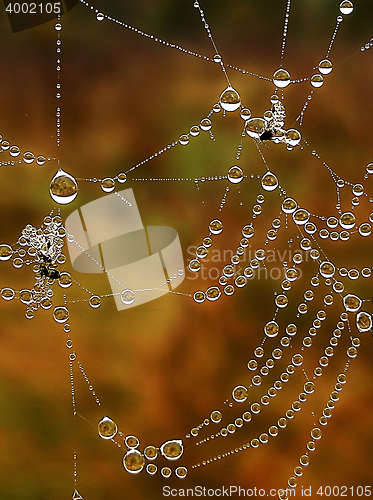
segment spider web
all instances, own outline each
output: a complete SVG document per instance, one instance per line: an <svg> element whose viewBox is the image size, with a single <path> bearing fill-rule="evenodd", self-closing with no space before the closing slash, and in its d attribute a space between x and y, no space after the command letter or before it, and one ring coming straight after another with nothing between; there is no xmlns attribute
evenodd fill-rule
<svg viewBox="0 0 373 500"><path fill-rule="evenodd" d="M223 403L236 384L248 382L251 374L244 367L262 338L263 325L273 316L273 293L279 289L279 280L261 280L251 282L232 297L223 297L215 304L198 305L172 296L150 305L138 313L134 310L118 315L110 303L97 313L81 305L71 306L71 317L77 348L108 414L112 415L125 434L137 434L143 444L182 436ZM65 94L62 162L76 177L101 177L126 170L184 133L207 114L227 84L218 66L171 50L108 24L99 25L81 8L64 19L63 87ZM65 354L59 330L41 315L26 325L16 306L2 307L4 355L2 359L3 411L3 447L31 491L62 498L71 467L71 424ZM308 441L310 426L330 393L344 356L335 354L328 369L318 382L318 392L279 438L255 450L250 450L197 470L181 483L125 474L115 450L107 450L84 423L78 423L79 485L85 498L117 497L123 489L139 498L161 498L164 483L183 488L201 485L213 488L235 484L245 487L284 487ZM304 138L340 176L353 183L362 181L366 164L372 161L370 113L371 53L360 54L360 47L369 40L369 2L359 2L353 14L343 21L332 52L333 71L322 88L316 91L300 129ZM192 183L135 181L132 185L149 223L169 225L179 230L186 258L191 257L188 247L199 244L207 234L208 221L220 216L225 229L211 250L219 250L219 261L205 268L224 267L224 250L235 249L241 229L260 189L258 182L242 184L239 194L232 186L224 209L218 213L226 182ZM357 359L353 361L337 408L302 480L303 486L368 484L371 466L370 451L371 337L366 333ZM2 133L27 150L29 143L54 157L53 138L46 137L45 130L54 130L53 103L40 89L53 89L53 52L36 55L32 48L40 37L51 42L48 26L20 35L4 55L9 77L3 79ZM234 6L221 2L202 5L224 61L270 77L278 65L285 5L258 6L248 2L234 2ZM234 163L243 125L236 113L213 117L214 142L202 134L184 148L180 146L139 168L133 178L164 178L224 175ZM306 149L287 152L284 147L271 144L261 151L283 187L315 215L335 215L335 187L327 170ZM4 241L14 242L27 222L37 226L52 206L46 190L55 166L43 168L23 166L2 168L3 184L1 233ZM294 78L310 77L312 67L324 57L335 23L339 2L321 7L302 2L292 7L284 64ZM196 12L189 3L161 2L156 6L138 2L131 12L115 5L96 6L121 19L132 19L130 23L203 54L213 55ZM229 72L231 82L255 117L268 108L273 85L250 76ZM337 253L339 267L370 267L369 238L363 247L357 237L347 244L324 243L327 256ZM286 90L285 103L289 127L298 115L310 90L308 81ZM254 142L247 139L239 163L246 175L262 175L265 170ZM279 209L280 197L268 193L262 214L255 224L262 239ZM261 423L216 444L217 453L232 449L262 430ZM2 282L20 289L29 278L24 270L14 273L2 266ZM297 232L290 228L275 244L280 253L296 247ZM268 427L283 406L297 398L297 394L279 395L268 416ZM27 499L25 491L3 478L2 493ZM81 396L82 413L95 423L103 416ZM94 184L80 189L79 204L101 195ZM323 326L317 337L325 345L339 316L330 312L329 329ZM207 288L213 280L185 280L185 291ZM193 451L196 463L215 454L203 446ZM370 279L365 279L358 290L361 297L370 299ZM356 209L357 217L366 219L371 210L367 202ZM84 285L94 290L98 281L87 276ZM7 419L16 423L16 433L10 436ZM276 267L283 265L277 253ZM291 291L301 293L301 286Z"/></svg>

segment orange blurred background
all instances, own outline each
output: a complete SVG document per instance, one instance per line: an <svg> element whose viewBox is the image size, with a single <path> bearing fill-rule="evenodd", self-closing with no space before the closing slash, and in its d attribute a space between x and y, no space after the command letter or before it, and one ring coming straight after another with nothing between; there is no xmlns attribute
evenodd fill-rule
<svg viewBox="0 0 373 500"><path fill-rule="evenodd" d="M77 417L75 432L72 417L66 336L47 311L38 311L31 322L25 318L23 304L0 302L0 498L30 500L69 498L74 489L72 458L75 439L78 458L78 489L86 500L133 498L140 500L161 498L164 484L177 488L240 486L244 488L284 488L305 448L312 425L327 401L338 373L343 370L348 334L343 336L339 350L317 383L317 390L287 429L269 443L192 471L190 466L245 443L276 422L300 391L305 378L300 372L258 419L228 438L188 451L179 464L189 466L187 479L127 475L122 466L123 451L97 437L96 425L104 414L114 419L125 435L133 434L140 438L141 447L183 437L215 409L224 409L231 420L248 408L247 402L230 410L224 404L236 384L248 385L251 375L245 365L262 339L262 328L274 313L273 294L279 290L280 280L254 280L230 297L222 297L218 302L199 305L184 296L168 296L121 313L109 298L95 311L85 303L70 304L70 321L75 350L103 405L98 409L76 370L77 409L91 424ZM61 146L57 152L55 136L56 33L52 22L13 35L3 8L0 14L1 29L0 134L22 150L60 158L62 168L78 178L115 176L160 150L206 116L227 84L219 66L151 41L107 20L97 23L94 13L80 4L62 17L61 46ZM372 113L373 51L359 52L372 35L373 4L368 0L358 0L353 13L342 21L331 55L333 71L311 101L301 131L311 148L288 151L281 144L262 149L269 165L286 191L302 206L319 215L335 215L335 185L326 169L309 153L313 148L339 175L352 183L362 181L366 165L372 161ZM124 186L133 188L144 225L167 225L178 230L186 261L191 258L188 247L198 245L207 234L210 220L222 216L224 234L214 240L213 250L236 249L242 226L251 221L251 208L260 189L259 182L247 180L230 191L223 212L217 212L226 186L224 181L201 184L198 192L193 182L143 182L136 179L224 175L234 163L243 125L237 111L223 119L221 114L212 117L215 143L203 132L186 147L178 146L136 170ZM305 473L298 482L302 487L339 486L372 485L373 337L366 332L357 359L352 360L341 398ZM221 56L228 63L270 78L279 65L285 1L200 0ZM95 2L95 8L153 35L210 57L215 55L192 1L178 0L119 2ZM28 222L37 227L54 206L47 189L58 165L53 160L40 167L35 164L1 167L1 242L14 243ZM319 61L325 57L338 13L339 1L315 2L300 0L292 5L284 65L294 78L310 77ZM229 69L230 81L254 116L261 116L270 105L273 84ZM348 243L324 243L323 248L337 266L356 267L372 266L371 242L354 235ZM292 126L311 89L308 81L285 89L286 129ZM311 371L334 328L343 306L336 300L304 367ZM263 213L255 223L258 234L253 249L263 245L265 233L281 209L278 193L267 193ZM1 287L32 288L30 269L15 270L10 263L1 263ZM98 184L81 181L77 200L60 210L63 218L84 204L103 195ZM246 174L262 175L265 169L252 141L246 138L240 164ZM97 294L111 293L106 277L74 273L75 279ZM293 305L298 303L316 266L305 264L304 277L289 294ZM212 280L194 280L190 272L178 291L189 294L214 284ZM371 300L371 277L348 288ZM309 314L298 321L303 336L322 301L316 299ZM288 240L298 235L292 227L275 242L276 249L289 249ZM355 212L365 222L372 207L365 198ZM291 309L280 314L281 326L295 319ZM67 295L73 300L87 297L72 288ZM342 192L342 203L347 211L351 193ZM372 179L367 179L367 193L373 195ZM61 303L63 294L56 289L56 304ZM285 366L290 355L286 351L281 365Z"/></svg>

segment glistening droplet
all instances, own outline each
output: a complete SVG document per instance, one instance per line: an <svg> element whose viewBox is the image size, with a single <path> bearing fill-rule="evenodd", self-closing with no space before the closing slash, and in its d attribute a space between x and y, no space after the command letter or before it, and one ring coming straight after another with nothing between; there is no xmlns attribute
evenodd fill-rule
<svg viewBox="0 0 373 500"><path fill-rule="evenodd" d="M60 168L55 175L51 181L50 186L50 194L52 198L56 203L63 204L67 204L72 202L76 197L78 193L78 186L75 178Z"/></svg>
<svg viewBox="0 0 373 500"><path fill-rule="evenodd" d="M226 111L231 112L236 110L240 107L241 103L240 97L237 91L230 86L228 86L223 92L220 97L219 101L222 108Z"/></svg>

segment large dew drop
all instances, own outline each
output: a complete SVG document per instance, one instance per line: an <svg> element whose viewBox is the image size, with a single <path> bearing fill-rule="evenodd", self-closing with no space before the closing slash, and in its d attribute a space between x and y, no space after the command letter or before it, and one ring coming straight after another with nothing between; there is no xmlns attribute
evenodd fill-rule
<svg viewBox="0 0 373 500"><path fill-rule="evenodd" d="M292 147L299 145L299 144L301 140L301 135L299 131L295 129L290 129L286 131L285 136L285 142L291 146L294 146Z"/></svg>
<svg viewBox="0 0 373 500"><path fill-rule="evenodd" d="M112 439L117 433L117 426L115 422L111 419L106 416L99 422L98 427L98 433L101 438L107 440Z"/></svg>
<svg viewBox="0 0 373 500"><path fill-rule="evenodd" d="M261 182L262 188L266 191L274 191L278 186L278 180L276 176L272 173L268 172L262 177Z"/></svg>
<svg viewBox="0 0 373 500"><path fill-rule="evenodd" d="M162 456L169 460L175 460L179 459L182 455L184 450L183 443L181 440L172 440L165 442L160 448L160 452Z"/></svg>
<svg viewBox="0 0 373 500"><path fill-rule="evenodd" d="M246 132L248 136L257 139L265 132L266 128L266 122L264 119L260 118L252 118L246 121Z"/></svg>
<svg viewBox="0 0 373 500"><path fill-rule="evenodd" d="M310 217L310 213L307 210L303 209L299 209L294 212L292 217L293 217L294 222L298 225L304 225L308 222Z"/></svg>
<svg viewBox="0 0 373 500"><path fill-rule="evenodd" d="M135 296L133 291L129 289L125 289L121 294L121 296L120 297L122 302L126 305L131 305L135 300Z"/></svg>
<svg viewBox="0 0 373 500"><path fill-rule="evenodd" d="M348 230L348 229L352 229L355 225L356 219L355 220L355 215L351 212L346 212L342 214L339 220L339 223L342 228Z"/></svg>
<svg viewBox="0 0 373 500"><path fill-rule="evenodd" d="M237 386L233 389L232 394L233 399L237 402L243 402L247 400L248 394L248 389L244 386L240 385L238 386Z"/></svg>
<svg viewBox="0 0 373 500"><path fill-rule="evenodd" d="M53 312L53 316L56 322L59 323L63 323L67 321L69 317L69 313L67 308L62 306L58 306L60 307L56 307Z"/></svg>
<svg viewBox="0 0 373 500"><path fill-rule="evenodd" d="M236 184L242 181L244 175L242 170L240 167L236 166L233 166L229 169L228 174L228 180L232 183Z"/></svg>
<svg viewBox="0 0 373 500"><path fill-rule="evenodd" d="M353 3L349 0L343 0L340 4L340 12L343 14L347 15L353 12L353 7L354 9Z"/></svg>
<svg viewBox="0 0 373 500"><path fill-rule="evenodd" d="M362 300L357 296L353 294L347 294L343 299L343 303L346 310L346 311L351 312L356 312L361 308L362 304Z"/></svg>
<svg viewBox="0 0 373 500"><path fill-rule="evenodd" d="M285 213L289 214L294 212L297 208L297 203L294 199L290 198L287 198L283 201L282 206L282 211Z"/></svg>
<svg viewBox="0 0 373 500"><path fill-rule="evenodd" d="M320 73L324 75L330 74L333 68L332 65L331 61L327 59L324 59L319 63L318 68Z"/></svg>
<svg viewBox="0 0 373 500"><path fill-rule="evenodd" d="M323 84L324 82L323 77L322 75L317 73L312 76L310 80L311 85L315 88L320 88Z"/></svg>
<svg viewBox="0 0 373 500"><path fill-rule="evenodd" d="M282 68L279 69L274 72L273 77L273 82L275 86L279 88L283 88L287 87L290 83L290 75L288 71Z"/></svg>
<svg viewBox="0 0 373 500"><path fill-rule="evenodd" d="M215 219L210 222L209 227L210 232L215 235L220 234L223 230L223 225L221 221L217 219Z"/></svg>
<svg viewBox="0 0 373 500"><path fill-rule="evenodd" d="M266 336L271 338L277 336L279 332L279 326L277 322L272 320L268 322L267 323L264 328L264 332Z"/></svg>
<svg viewBox="0 0 373 500"><path fill-rule="evenodd" d="M226 111L230 112L235 111L240 107L241 103L240 97L237 91L230 86L228 86L223 92L220 97L220 101L219 101L222 108Z"/></svg>
<svg viewBox="0 0 373 500"><path fill-rule="evenodd" d="M358 330L358 331L363 333L368 331L372 329L372 318L370 314L366 312L362 311L357 314L356 319L356 326Z"/></svg>
<svg viewBox="0 0 373 500"><path fill-rule="evenodd" d="M143 470L145 463L145 459L141 452L136 449L131 449L124 455L123 460L123 465L126 471L130 473L135 474L139 473Z"/></svg>
<svg viewBox="0 0 373 500"><path fill-rule="evenodd" d="M221 292L219 288L214 286L210 287L206 290L206 298L210 301L215 301L219 299L221 295Z"/></svg>
<svg viewBox="0 0 373 500"><path fill-rule="evenodd" d="M56 203L63 204L67 204L72 202L76 197L78 193L78 186L76 181L74 177L69 174L61 169L59 169L51 181L50 186L50 194L52 198Z"/></svg>
<svg viewBox="0 0 373 500"><path fill-rule="evenodd" d="M13 250L11 246L7 244L1 244L0 247L0 260L3 261L9 260L12 256L13 254Z"/></svg>

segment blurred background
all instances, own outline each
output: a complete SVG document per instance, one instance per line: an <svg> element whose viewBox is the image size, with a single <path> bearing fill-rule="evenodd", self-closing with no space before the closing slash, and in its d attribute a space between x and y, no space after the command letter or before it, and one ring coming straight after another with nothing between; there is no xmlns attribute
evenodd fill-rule
<svg viewBox="0 0 373 500"><path fill-rule="evenodd" d="M96 311L84 303L70 304L70 323L76 352L102 403L101 409L96 406L81 376L76 372L77 409L93 426L78 418L74 437L66 336L48 311L38 311L32 321L26 320L24 306L17 301L0 303L0 498L23 500L67 499L74 489L72 459L75 439L78 458L78 489L86 500L129 498L161 499L163 485L180 488L231 486L284 488L309 440L310 431L329 398L337 374L343 370L349 340L346 332L324 375L317 382L317 390L286 430L267 444L191 471L191 466L245 444L278 420L303 388L304 378L301 372L253 422L231 436L200 447L192 447L177 464L189 467L187 479L127 475L122 466L123 451L97 437L96 424L105 414L113 418L125 435L136 434L142 446L182 438L215 409L224 409L227 423L249 408L247 402L229 409L224 403L236 384L248 385L251 375L245 365L262 339L263 326L274 313L273 294L280 289L280 279L254 279L245 288L214 303L198 305L186 297L171 295L127 311L117 312L113 301L107 298ZM206 116L227 85L219 66L151 41L109 21L97 22L94 12L79 4L62 17L61 46L61 148L56 148L56 35L54 21L13 34L4 7L0 14L1 69L0 90L0 132L4 139L26 151L60 158L62 168L78 178L115 176L160 150ZM372 161L372 113L373 51L359 51L372 35L373 4L368 0L356 0L354 12L342 22L330 56L334 67L322 88L316 89L301 129L311 148L288 151L281 145L262 148L269 165L286 191L315 215L337 215L335 185L324 166L310 153L313 148L340 176L351 182L362 182L366 165ZM208 233L208 222L220 216L225 230L214 242L213 250L236 249L243 224L251 223L251 209L260 190L259 180L248 180L231 189L223 212L217 212L226 186L225 181L201 184L198 191L192 182L142 182L133 179L224 175L234 163L244 124L236 112L223 119L221 113L213 117L214 142L203 132L186 147L179 146L138 168L124 186L133 188L144 225L165 225L177 229L186 261L191 258L189 247L199 245ZM369 332L363 336L358 356L351 364L341 398L305 473L298 481L302 487L371 485L373 340ZM270 78L279 65L286 1L200 0L221 56L227 63ZM197 10L186 0L95 2L96 9L155 36L212 58L214 54ZM28 222L37 227L54 206L48 191L58 163L52 160L41 167L35 164L1 167L0 232L2 242L13 244ZM339 2L299 0L292 5L284 64L294 79L310 77L319 61L325 57L339 10ZM337 266L361 268L372 265L371 242L355 235L347 243L326 241L323 248ZM230 70L230 80L254 116L263 116L274 88L271 83ZM337 297L305 363L310 374L328 341L343 309ZM312 87L306 81L285 89L286 128L292 127ZM262 216L257 220L253 249L263 246L264 236L280 210L278 192L267 194ZM316 269L310 262L290 293L291 307L280 314L281 328L296 319L294 310ZM30 269L15 270L10 262L1 264L1 287L31 288L34 280ZM265 169L252 141L246 139L239 164L246 174L262 175ZM81 181L77 200L60 210L63 219L79 207L103 195L99 185ZM97 294L111 293L106 277L75 273L75 279ZM327 289L321 285L306 317L296 320L302 337L306 333ZM197 280L188 272L178 291L189 294L214 284L212 279ZM290 227L271 247L281 251L297 248L297 232ZM372 278L345 286L370 301ZM359 222L367 221L372 208L366 197L355 210ZM351 192L342 190L342 209L350 209ZM67 293L70 300L88 298L72 287ZM284 353L282 369L290 362L291 353ZM55 305L62 302L62 294L56 287ZM372 180L367 179L367 193L373 195ZM210 435L212 423L199 437ZM277 338L269 343L270 350L279 344ZM228 262L209 263L220 269ZM272 266L282 267L279 258Z"/></svg>

